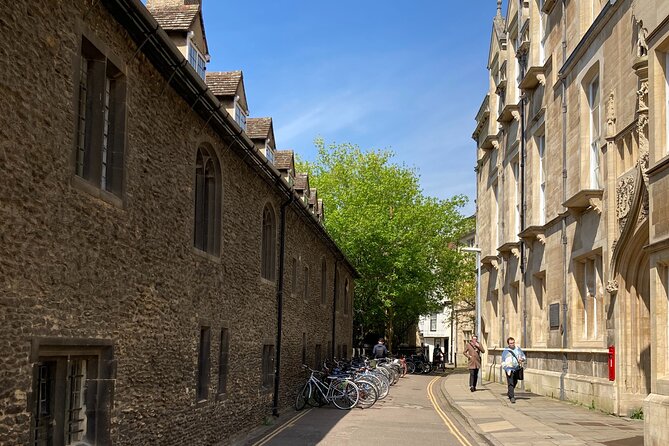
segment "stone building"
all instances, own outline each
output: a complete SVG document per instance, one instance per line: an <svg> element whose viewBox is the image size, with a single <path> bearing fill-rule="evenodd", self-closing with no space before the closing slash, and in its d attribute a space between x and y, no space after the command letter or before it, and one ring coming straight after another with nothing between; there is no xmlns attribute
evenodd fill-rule
<svg viewBox="0 0 669 446"><path fill-rule="evenodd" d="M500 1L493 21L488 65L490 86L476 117L477 167L478 243L482 251L482 329L487 347L485 374L489 379L502 380L500 354L508 335L519 340L529 357L524 387L534 392L570 400L623 416L643 411L646 425L646 444L669 444L668 412L669 408L669 318L668 314L669 258L668 158L669 124L669 2L658 0L587 0L509 0L506 14L502 14Z"/></svg>
<svg viewBox="0 0 669 446"><path fill-rule="evenodd" d="M291 152L276 166L264 150L276 150L271 121L254 121L249 135L234 112L248 113L240 71L231 102L225 104L205 82L208 53L199 1L149 0L152 15L139 0L59 1L10 2L0 10L0 22L10 38L0 45L4 63L0 75L0 377L0 444L193 445L226 444L292 404L299 383L305 379L300 364L314 365L329 356L351 353L353 282L357 273L325 231L316 214L292 187L295 170Z"/></svg>

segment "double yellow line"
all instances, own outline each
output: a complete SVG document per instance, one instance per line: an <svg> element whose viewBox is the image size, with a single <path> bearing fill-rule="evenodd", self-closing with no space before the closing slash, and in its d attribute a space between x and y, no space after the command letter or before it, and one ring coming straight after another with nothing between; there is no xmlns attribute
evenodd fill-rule
<svg viewBox="0 0 669 446"><path fill-rule="evenodd" d="M292 418L284 423L282 426L266 435L266 436L262 438L251 446L262 446L266 444L275 437L282 432L290 427L294 426L295 422L309 413L312 409L308 409L296 415Z"/></svg>
<svg viewBox="0 0 669 446"><path fill-rule="evenodd" d="M428 384L427 389L428 397L439 416L440 416L446 425L453 436L459 441L461 445L466 446L472 446L466 438L460 433L455 425L445 413L438 404L436 399L432 390L433 384L442 378L440 377L436 377Z"/></svg>

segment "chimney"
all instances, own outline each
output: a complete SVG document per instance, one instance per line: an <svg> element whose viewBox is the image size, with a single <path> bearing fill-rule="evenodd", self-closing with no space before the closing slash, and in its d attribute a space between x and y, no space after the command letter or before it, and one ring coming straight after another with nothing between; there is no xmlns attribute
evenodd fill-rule
<svg viewBox="0 0 669 446"><path fill-rule="evenodd" d="M201 0L147 0L146 6L148 10L149 9L168 7L177 7L185 5L201 5Z"/></svg>

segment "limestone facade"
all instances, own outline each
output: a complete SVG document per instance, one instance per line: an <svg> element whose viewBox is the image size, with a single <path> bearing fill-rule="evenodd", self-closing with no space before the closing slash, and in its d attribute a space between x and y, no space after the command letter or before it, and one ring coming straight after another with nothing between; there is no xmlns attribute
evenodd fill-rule
<svg viewBox="0 0 669 446"><path fill-rule="evenodd" d="M301 363L313 364L329 356L349 356L352 345L352 306L355 272L304 200L297 196L288 182L296 173L273 166L259 150L243 131L139 0L9 2L0 12L0 22L11 37L0 45L4 61L0 76L0 316L0 444L224 445L292 405L299 383L305 379Z"/></svg>
<svg viewBox="0 0 669 446"><path fill-rule="evenodd" d="M488 379L503 380L499 357L509 335L516 338L529 356L524 387L533 392L572 401L624 416L643 411L646 422L646 444L668 444L669 370L669 314L668 310L669 208L666 204L669 191L668 161L669 121L669 2L659 0L609 1L511 0L504 15L500 3L493 24L488 64L490 85L476 118L477 164L477 239L482 252L482 330L487 348L484 370Z"/></svg>

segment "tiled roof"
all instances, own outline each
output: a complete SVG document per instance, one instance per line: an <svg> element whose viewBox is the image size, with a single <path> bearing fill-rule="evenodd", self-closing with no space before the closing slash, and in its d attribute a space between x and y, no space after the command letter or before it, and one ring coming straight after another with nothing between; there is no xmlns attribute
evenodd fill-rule
<svg viewBox="0 0 669 446"><path fill-rule="evenodd" d="M155 19L162 28L168 31L188 31L199 12L200 6L196 4L192 5L168 6L163 5L150 8L149 10Z"/></svg>
<svg viewBox="0 0 669 446"><path fill-rule="evenodd" d="M215 96L232 96L236 95L239 84L242 78L242 71L233 71L229 72L206 72L206 84Z"/></svg>
<svg viewBox="0 0 669 446"><path fill-rule="evenodd" d="M303 190L307 189L308 185L308 174L300 173L295 176L294 188L297 190Z"/></svg>
<svg viewBox="0 0 669 446"><path fill-rule="evenodd" d="M249 138L254 139L267 139L272 125L272 119L268 117L262 118L247 118L246 123L246 133Z"/></svg>
<svg viewBox="0 0 669 446"><path fill-rule="evenodd" d="M292 169L294 160L294 154L292 150L277 150L275 153L275 167L280 170Z"/></svg>

